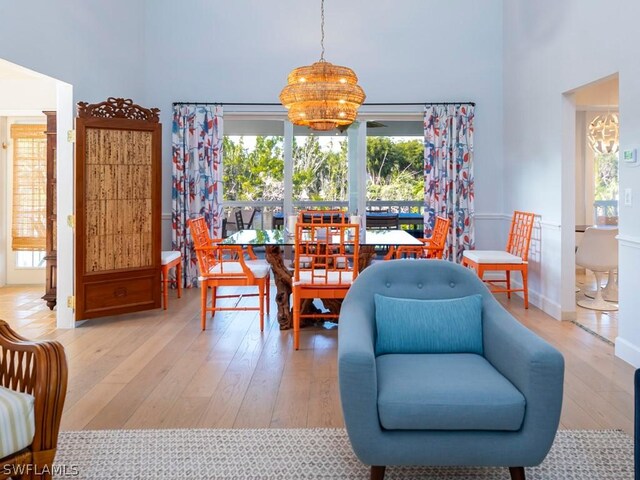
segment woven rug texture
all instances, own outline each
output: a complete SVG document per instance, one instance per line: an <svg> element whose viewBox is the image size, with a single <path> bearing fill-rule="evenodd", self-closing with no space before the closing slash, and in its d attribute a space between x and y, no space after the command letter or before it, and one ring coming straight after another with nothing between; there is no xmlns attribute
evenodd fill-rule
<svg viewBox="0 0 640 480"><path fill-rule="evenodd" d="M359 462L352 450L345 429L179 429L175 430L110 430L61 432L54 471L58 479L124 480L137 479L171 480L182 479L272 479L285 480L324 479L349 480L369 478L369 468ZM560 430L557 435L552 449L542 465L526 469L527 480L633 480L633 443L629 436L620 431ZM441 480L509 480L507 468L395 467L387 467L386 480L436 479Z"/></svg>

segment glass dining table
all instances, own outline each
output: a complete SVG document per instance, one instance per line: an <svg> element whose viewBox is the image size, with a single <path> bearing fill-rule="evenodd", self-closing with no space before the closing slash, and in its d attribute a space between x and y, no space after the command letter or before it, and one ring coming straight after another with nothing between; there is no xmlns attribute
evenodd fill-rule
<svg viewBox="0 0 640 480"><path fill-rule="evenodd" d="M273 229L271 230L241 230L222 240L223 244L251 247L262 246L265 250L265 258L270 265L272 270L277 291L275 298L278 309L278 320L281 330L292 328L292 315L290 303L290 297L292 290L293 273L291 269L291 260L295 243L295 236L284 229ZM422 245L422 242L404 230L366 230L359 240L359 270L361 271L368 266L376 255L376 248L393 248L401 246L411 246ZM339 308L339 303L331 307ZM354 238L347 242L355 242ZM336 243L340 240L336 239Z"/></svg>

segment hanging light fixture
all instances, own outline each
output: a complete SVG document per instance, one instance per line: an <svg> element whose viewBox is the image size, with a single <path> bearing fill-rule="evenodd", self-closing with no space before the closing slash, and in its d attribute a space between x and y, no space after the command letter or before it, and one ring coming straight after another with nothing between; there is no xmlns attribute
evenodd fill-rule
<svg viewBox="0 0 640 480"><path fill-rule="evenodd" d="M609 113L597 116L590 124L588 130L588 140L591 147L596 154L606 154L617 153L619 149L619 121L617 113Z"/></svg>
<svg viewBox="0 0 640 480"><path fill-rule="evenodd" d="M358 109L365 99L365 94L362 88L357 84L358 79L354 71L347 67L331 64L324 59L324 0L321 0L321 53L320 60L308 66L298 67L290 72L287 84L280 93L280 101L288 110L288 118L295 125L307 126L314 130L327 131L339 126L348 126L356 119Z"/></svg>

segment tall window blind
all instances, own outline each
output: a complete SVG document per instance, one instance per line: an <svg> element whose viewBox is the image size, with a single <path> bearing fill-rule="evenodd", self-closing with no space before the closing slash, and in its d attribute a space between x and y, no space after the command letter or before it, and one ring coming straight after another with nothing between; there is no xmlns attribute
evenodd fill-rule
<svg viewBox="0 0 640 480"><path fill-rule="evenodd" d="M11 135L13 146L13 195L12 218L12 247L13 251L22 250L45 250L46 230L46 145L45 125L12 124L11 129Z"/></svg>

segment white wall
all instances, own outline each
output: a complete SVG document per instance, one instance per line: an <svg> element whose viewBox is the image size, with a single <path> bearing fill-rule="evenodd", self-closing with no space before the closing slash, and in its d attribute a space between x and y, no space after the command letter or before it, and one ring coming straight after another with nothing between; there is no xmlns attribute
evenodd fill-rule
<svg viewBox="0 0 640 480"><path fill-rule="evenodd" d="M100 102L109 96L121 96L139 99L143 90L144 36L143 1L115 0L32 0L28 1L0 2L0 17L2 24L0 31L0 58L74 85L74 101Z"/></svg>
<svg viewBox="0 0 640 480"><path fill-rule="evenodd" d="M531 278L531 288L545 296L558 312L570 312L574 308L572 297L565 293L572 284L563 283L559 265L573 254L572 244L561 245L561 230L554 225L572 228L575 213L573 205L561 204L568 192L573 199L573 188L562 190L563 161L574 161L567 157L563 159L563 117L568 123L566 105L562 94L598 79L619 72L620 133L621 149L640 147L640 61L635 21L640 15L640 2L633 0L566 0L559 2L552 0L512 0L504 2L504 155L509 188L505 195L507 207L532 210L541 214L543 223L542 236L543 251L539 274ZM627 187L634 188L635 198L633 206L620 208L620 234L623 239L620 246L620 289L619 336L616 342L616 354L636 365L640 365L640 322L634 312L640 311L640 299L637 295L640 252L640 169L621 165L620 172L621 192ZM593 33L602 31L606 26L606 35ZM567 177L570 185L574 179Z"/></svg>
<svg viewBox="0 0 640 480"><path fill-rule="evenodd" d="M0 18L4 22L0 31L0 58L57 79L55 108L58 114L58 207L58 284L57 324L60 328L74 326L72 310L66 306L66 297L73 294L73 234L64 220L73 210L72 176L73 148L66 140L66 131L71 129L75 108L74 104L79 101L98 102L110 96L130 97L142 104L141 93L144 88L144 1L112 0L105 2L98 0L32 0L28 2L0 2Z"/></svg>
<svg viewBox="0 0 640 480"><path fill-rule="evenodd" d="M347 65L355 70L370 102L473 101L477 102L475 123L477 242L478 247L498 247L506 243L506 236L495 231L496 214L502 213L503 183L495 178L502 176L502 0L467 1L405 0L401 3L378 0L326 0L326 58L333 63ZM146 81L145 102L162 109L164 170L163 212L170 213L171 133L171 103L176 101L276 102L290 69L318 60L320 54L319 1L281 0L277 2L246 0L233 2L221 0L147 0L146 19Z"/></svg>
<svg viewBox="0 0 640 480"><path fill-rule="evenodd" d="M6 284L6 265L7 267L6 243L8 238L6 225L7 223L7 203L4 199L4 195L0 195L0 288ZM0 115L0 184L4 192L4 186L8 180L7 175L7 155L8 149L7 126L7 118Z"/></svg>

